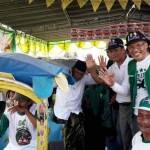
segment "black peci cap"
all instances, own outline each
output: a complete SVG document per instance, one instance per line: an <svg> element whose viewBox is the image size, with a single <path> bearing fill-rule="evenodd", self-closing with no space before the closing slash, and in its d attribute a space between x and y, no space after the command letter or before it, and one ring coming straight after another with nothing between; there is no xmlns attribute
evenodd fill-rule
<svg viewBox="0 0 150 150"><path fill-rule="evenodd" d="M115 49L120 47L123 48L124 47L124 43L123 43L122 39L118 38L112 38L109 42L107 47L107 51L112 50L110 49Z"/></svg>
<svg viewBox="0 0 150 150"><path fill-rule="evenodd" d="M87 66L86 68L86 63L84 61L78 60L73 67L74 68L75 68L83 72L86 72Z"/></svg>

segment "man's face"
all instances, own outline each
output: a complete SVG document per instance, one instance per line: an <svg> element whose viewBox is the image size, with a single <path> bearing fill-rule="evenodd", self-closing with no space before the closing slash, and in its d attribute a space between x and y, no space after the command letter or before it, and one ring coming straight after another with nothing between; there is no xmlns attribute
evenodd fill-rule
<svg viewBox="0 0 150 150"><path fill-rule="evenodd" d="M146 135L150 135L150 111L142 110L139 109L138 111L138 115L137 119L139 127L141 132Z"/></svg>
<svg viewBox="0 0 150 150"><path fill-rule="evenodd" d="M139 41L137 42L136 42L132 44L129 45L128 48L129 53L133 59L134 59L138 61L140 61L144 59L148 54L148 46L147 42L143 41Z"/></svg>
<svg viewBox="0 0 150 150"><path fill-rule="evenodd" d="M85 73L86 72L83 72L79 70L76 68L74 68L72 73L73 73L74 78L78 81L81 80Z"/></svg>
<svg viewBox="0 0 150 150"><path fill-rule="evenodd" d="M119 47L117 48L108 50L107 53L108 56L110 60L117 62L124 59L125 55L126 55L125 50L124 48Z"/></svg>

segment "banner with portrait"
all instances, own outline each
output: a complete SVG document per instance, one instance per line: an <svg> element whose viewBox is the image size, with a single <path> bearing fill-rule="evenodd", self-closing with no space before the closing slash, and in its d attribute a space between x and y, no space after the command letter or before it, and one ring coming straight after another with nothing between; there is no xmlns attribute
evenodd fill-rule
<svg viewBox="0 0 150 150"><path fill-rule="evenodd" d="M0 28L0 52L14 52L16 49L15 34L15 32L14 31L10 31L2 30Z"/></svg>

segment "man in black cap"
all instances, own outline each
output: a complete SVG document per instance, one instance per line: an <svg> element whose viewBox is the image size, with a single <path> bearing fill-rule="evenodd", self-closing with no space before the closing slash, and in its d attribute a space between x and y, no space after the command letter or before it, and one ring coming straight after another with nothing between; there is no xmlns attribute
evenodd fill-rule
<svg viewBox="0 0 150 150"><path fill-rule="evenodd" d="M127 47L130 54L133 59L129 64L128 66L128 70L129 80L128 80L130 87L130 91L132 103L133 108L134 106L138 107L141 100L142 99L147 96L150 95L150 83L149 85L150 79L150 59L149 48L150 42L148 38L142 33L138 31L139 32L130 32L126 38L127 43ZM138 110L136 109L135 108L134 114L136 115L138 114Z"/></svg>
<svg viewBox="0 0 150 150"><path fill-rule="evenodd" d="M123 43L122 39L118 38L113 38L109 41L107 49L107 54L110 60L114 62L108 69L108 71L110 74L114 74L114 77L117 82L121 84L123 83L125 72L127 69L128 61L129 63L130 59L128 56L124 47L124 43ZM118 133L117 133L119 137L119 141L122 141L122 146L123 150L129 150L131 146L131 142L133 130L133 125L132 121L129 116L130 116L131 112L130 107L130 103L131 103L129 95L125 96L121 95L118 93L116 93L116 100L119 104L119 110L118 119L119 129ZM119 132L120 130L120 134Z"/></svg>
<svg viewBox="0 0 150 150"><path fill-rule="evenodd" d="M130 61L128 65L128 69L125 73L125 77L123 82L122 85L116 82L108 72L109 71L101 71L100 76L100 78L116 92L121 94L124 95L128 95L130 92L131 104L131 108L136 107L138 107L141 100L142 99L145 97L150 96L150 61L149 46L149 42L148 38L146 38L144 34L138 31L136 32L130 32L127 36L126 38L127 48L129 52L129 53L133 59L133 60ZM132 109L134 113L133 113L136 117L138 114L138 110L136 109L134 110Z"/></svg>

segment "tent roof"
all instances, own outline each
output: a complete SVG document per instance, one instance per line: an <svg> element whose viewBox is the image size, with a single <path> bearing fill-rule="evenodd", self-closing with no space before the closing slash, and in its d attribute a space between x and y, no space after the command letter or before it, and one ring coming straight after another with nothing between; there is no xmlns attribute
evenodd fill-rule
<svg viewBox="0 0 150 150"><path fill-rule="evenodd" d="M0 22L9 26L16 30L20 30L24 32L47 41L57 41L70 39L70 28L88 28L90 29L102 27L112 24L136 21L150 21L150 7L143 2L142 3L140 12L137 8L132 9L130 13L128 18L126 18L127 14L134 3L130 0L128 3L126 10L123 10L117 0L111 10L109 14L107 11L104 2L102 2L97 12L93 12L92 7L90 1L82 8L80 9L76 1L74 1L69 5L65 11L62 10L61 4L61 0L55 0L51 7L47 8L46 5L45 0L34 0L33 4L28 5L28 0L0 0Z"/></svg>

